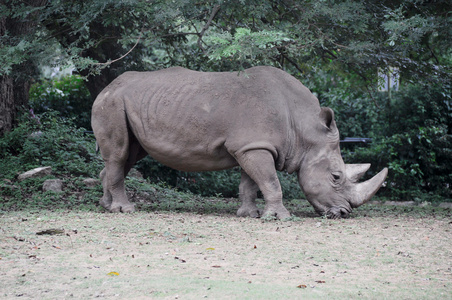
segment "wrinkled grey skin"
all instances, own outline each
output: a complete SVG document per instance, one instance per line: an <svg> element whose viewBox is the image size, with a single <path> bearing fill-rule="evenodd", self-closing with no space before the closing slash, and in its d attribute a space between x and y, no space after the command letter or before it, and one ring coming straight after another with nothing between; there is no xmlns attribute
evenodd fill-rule
<svg viewBox="0 0 452 300"><path fill-rule="evenodd" d="M272 67L253 67L242 72L218 73L203 73L177 67L153 72L127 72L120 76L101 92L94 103L92 111L92 126L106 166L100 175L104 192L100 204L111 212L134 212L134 205L128 201L124 186L124 178L135 162L147 155L172 168L184 171L215 171L240 166L242 171L239 193L242 204L237 213L240 216L275 216L281 220L291 215L283 205L281 188L276 171L296 172L301 186L309 201L318 213L334 218L347 216L354 208L368 201L380 187L387 174L387 168L373 178L363 183L356 183L360 176L369 168L369 164L345 166L340 154L338 133L332 109L320 107L317 98L296 79L283 71ZM265 199L265 209L260 213L255 203L256 194L260 189Z"/></svg>

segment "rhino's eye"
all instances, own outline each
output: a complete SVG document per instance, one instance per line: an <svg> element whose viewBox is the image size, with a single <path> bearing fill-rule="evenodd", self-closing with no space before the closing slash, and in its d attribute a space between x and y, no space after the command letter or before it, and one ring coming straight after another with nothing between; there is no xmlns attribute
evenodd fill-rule
<svg viewBox="0 0 452 300"><path fill-rule="evenodd" d="M341 180L341 173L339 172L333 172L332 175L334 181L336 182L340 182Z"/></svg>

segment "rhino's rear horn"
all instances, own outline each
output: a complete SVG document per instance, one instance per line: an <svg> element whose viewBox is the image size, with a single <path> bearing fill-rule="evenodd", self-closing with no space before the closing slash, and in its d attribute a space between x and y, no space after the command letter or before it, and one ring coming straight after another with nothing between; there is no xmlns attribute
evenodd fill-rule
<svg viewBox="0 0 452 300"><path fill-rule="evenodd" d="M371 199L379 189L382 185L388 173L388 169L385 168L372 178L364 182L360 183L356 183L352 197L350 203L352 207L357 207L365 203Z"/></svg>
<svg viewBox="0 0 452 300"><path fill-rule="evenodd" d="M353 182L357 182L366 172L370 167L371 166L370 162L365 164L347 164L345 165L346 175L349 180Z"/></svg>

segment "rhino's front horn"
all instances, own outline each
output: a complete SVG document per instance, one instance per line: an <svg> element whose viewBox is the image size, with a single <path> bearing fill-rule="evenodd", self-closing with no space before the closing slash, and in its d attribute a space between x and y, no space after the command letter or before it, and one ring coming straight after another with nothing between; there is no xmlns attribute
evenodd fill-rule
<svg viewBox="0 0 452 300"><path fill-rule="evenodd" d="M365 173L370 167L371 166L370 162L365 164L347 164L345 165L346 175L349 180L353 182L357 182Z"/></svg>
<svg viewBox="0 0 452 300"><path fill-rule="evenodd" d="M371 199L379 189L382 185L388 173L388 169L385 168L372 178L364 182L355 184L354 193L350 202L351 206L355 208L365 203Z"/></svg>

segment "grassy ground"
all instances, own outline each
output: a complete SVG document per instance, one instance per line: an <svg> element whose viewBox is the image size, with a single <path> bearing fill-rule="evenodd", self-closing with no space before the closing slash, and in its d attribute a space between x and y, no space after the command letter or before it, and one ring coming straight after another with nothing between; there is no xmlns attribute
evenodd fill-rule
<svg viewBox="0 0 452 300"><path fill-rule="evenodd" d="M239 204L236 199L195 199L191 201L175 201L172 212L166 211L169 204L159 206L157 202L139 203L140 212L126 215L76 209L4 211L0 214L0 298L82 299L99 297L109 299L204 299L283 299L287 298L326 299L450 299L452 294L452 214L450 210L431 207L399 207L375 205L366 205L355 212L349 220L332 220L316 217L306 202L294 201L287 204L296 217L289 221L266 221L258 219L238 218L232 214ZM36 234L48 229L59 229L51 234Z"/></svg>

